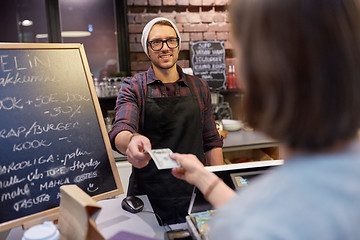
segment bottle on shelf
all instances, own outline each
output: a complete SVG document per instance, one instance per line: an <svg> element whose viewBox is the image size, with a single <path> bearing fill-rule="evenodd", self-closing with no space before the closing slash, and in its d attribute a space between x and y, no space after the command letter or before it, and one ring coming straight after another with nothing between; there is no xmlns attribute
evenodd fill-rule
<svg viewBox="0 0 360 240"><path fill-rule="evenodd" d="M233 65L229 65L227 77L227 89L236 89L238 88L237 79L235 73L235 66Z"/></svg>

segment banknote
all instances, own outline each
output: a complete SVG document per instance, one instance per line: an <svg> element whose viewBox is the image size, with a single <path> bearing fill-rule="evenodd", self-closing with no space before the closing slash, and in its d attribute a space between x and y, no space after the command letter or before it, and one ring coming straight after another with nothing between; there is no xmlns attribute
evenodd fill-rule
<svg viewBox="0 0 360 240"><path fill-rule="evenodd" d="M156 165L159 170L164 169L170 169L175 167L179 167L178 163L174 160L170 158L169 154L172 153L171 149L167 148L163 148L165 149L155 149L147 151L150 155L154 161Z"/></svg>

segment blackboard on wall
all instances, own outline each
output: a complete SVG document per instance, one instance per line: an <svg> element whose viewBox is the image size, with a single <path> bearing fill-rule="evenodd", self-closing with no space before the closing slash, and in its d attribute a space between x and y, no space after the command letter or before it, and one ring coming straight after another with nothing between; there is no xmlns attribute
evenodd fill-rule
<svg viewBox="0 0 360 240"><path fill-rule="evenodd" d="M0 47L0 222L0 231L5 230L48 215L57 213L60 200L60 186L67 184L75 184L96 200L100 200L123 193L123 191L100 108L83 46L79 44L24 44L20 43L8 44L2 43Z"/></svg>
<svg viewBox="0 0 360 240"><path fill-rule="evenodd" d="M226 89L226 77L225 73L226 69L225 58L225 52L224 41L197 41L193 42L190 42L190 60L193 72L194 75L206 80L211 90L219 90Z"/></svg>

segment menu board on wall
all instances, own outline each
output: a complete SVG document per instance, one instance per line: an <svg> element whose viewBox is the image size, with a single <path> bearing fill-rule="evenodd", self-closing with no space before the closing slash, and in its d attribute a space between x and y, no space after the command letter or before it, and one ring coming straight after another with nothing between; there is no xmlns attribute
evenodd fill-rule
<svg viewBox="0 0 360 240"><path fill-rule="evenodd" d="M225 52L224 41L197 41L195 42L190 42L190 60L194 75L204 79L208 82L210 89L217 90L226 89L226 77L225 70L226 72L225 56Z"/></svg>
<svg viewBox="0 0 360 240"><path fill-rule="evenodd" d="M60 186L67 184L75 184L96 200L115 196L123 192L100 108L93 84L90 71L83 46L79 44L0 44L0 213L0 231L10 228L49 214L56 214L60 201Z"/></svg>

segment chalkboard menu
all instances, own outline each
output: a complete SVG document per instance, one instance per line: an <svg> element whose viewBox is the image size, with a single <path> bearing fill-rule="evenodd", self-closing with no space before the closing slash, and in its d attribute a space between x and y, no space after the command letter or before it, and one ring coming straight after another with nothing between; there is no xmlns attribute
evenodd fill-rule
<svg viewBox="0 0 360 240"><path fill-rule="evenodd" d="M60 201L60 186L67 184L75 184L96 200L112 197L122 193L122 188L94 87L83 47L79 44L0 44L0 223L0 231L19 225L23 223L48 214L57 212Z"/></svg>
<svg viewBox="0 0 360 240"><path fill-rule="evenodd" d="M217 90L226 89L226 77L225 73L226 69L225 58L225 54L224 41L197 41L195 42L190 42L190 60L194 75L204 79L208 82L210 89Z"/></svg>

